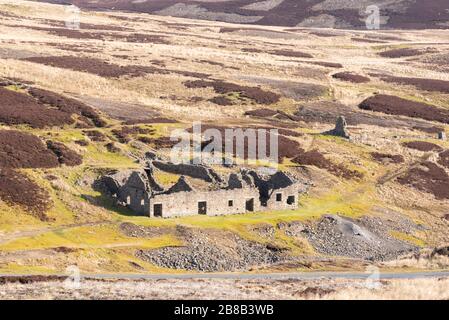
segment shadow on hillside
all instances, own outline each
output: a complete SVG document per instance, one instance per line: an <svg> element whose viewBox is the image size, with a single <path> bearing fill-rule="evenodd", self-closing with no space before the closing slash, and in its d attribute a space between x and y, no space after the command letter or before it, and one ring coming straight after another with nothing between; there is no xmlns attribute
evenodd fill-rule
<svg viewBox="0 0 449 320"><path fill-rule="evenodd" d="M125 207L115 205L114 201L106 195L102 194L98 196L93 196L84 194L80 196L91 204L98 207L101 207L109 211L112 211L118 214L125 216L140 216L129 209Z"/></svg>

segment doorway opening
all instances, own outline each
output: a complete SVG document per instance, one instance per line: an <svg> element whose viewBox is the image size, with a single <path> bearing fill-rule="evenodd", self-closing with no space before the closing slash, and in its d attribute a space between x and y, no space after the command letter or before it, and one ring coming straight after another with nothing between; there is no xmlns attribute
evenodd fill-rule
<svg viewBox="0 0 449 320"><path fill-rule="evenodd" d="M254 212L254 198L253 198L246 200L246 211L249 212Z"/></svg>
<svg viewBox="0 0 449 320"><path fill-rule="evenodd" d="M206 215L207 213L207 202L203 201L202 202L198 202L198 214L202 215Z"/></svg>
<svg viewBox="0 0 449 320"><path fill-rule="evenodd" d="M155 204L154 206L154 210L153 210L155 218L156 217L162 217L163 213L163 212L162 208L163 210L162 204Z"/></svg>

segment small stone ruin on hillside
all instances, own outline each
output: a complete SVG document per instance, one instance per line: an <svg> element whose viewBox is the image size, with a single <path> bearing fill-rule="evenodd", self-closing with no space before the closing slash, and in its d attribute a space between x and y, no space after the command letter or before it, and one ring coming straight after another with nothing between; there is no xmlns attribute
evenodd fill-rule
<svg viewBox="0 0 449 320"><path fill-rule="evenodd" d="M114 200L117 205L127 207L138 215L167 218L179 216L204 215L214 216L263 211L272 211L298 208L298 198L299 194L306 191L306 184L298 182L289 174L278 171L272 174L260 174L255 171L242 169L237 173L230 173L224 178L211 168L203 165L187 164L175 164L158 160L150 160L146 167L139 170L128 170L114 173L104 176L101 180L107 192ZM165 188L156 180L155 170L180 176L178 181L169 187ZM199 188L194 182L201 182Z"/></svg>
<svg viewBox="0 0 449 320"><path fill-rule="evenodd" d="M349 133L347 129L347 124L346 120L344 116L339 116L337 119L335 128L331 130L324 133L324 134L331 135L344 138L346 139L350 139L351 138Z"/></svg>

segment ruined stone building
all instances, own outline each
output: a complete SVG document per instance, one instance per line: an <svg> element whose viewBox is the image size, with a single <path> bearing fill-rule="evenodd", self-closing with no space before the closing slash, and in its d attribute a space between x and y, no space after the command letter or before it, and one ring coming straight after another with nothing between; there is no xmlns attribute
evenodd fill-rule
<svg viewBox="0 0 449 320"><path fill-rule="evenodd" d="M137 214L152 217L160 217L164 218L197 215L207 215L212 216L274 210L297 209L299 193L304 192L304 186L285 173L281 172L266 176L261 176L256 171L243 170L239 173L231 173L225 180L213 170L205 166L184 164L177 165L160 161L153 161L147 168L140 170L133 170L120 172L103 177L102 181L108 192L115 200L118 205L126 206ZM173 185L165 190L154 178L154 170L160 170L181 175L178 181ZM199 179L207 183L207 188L194 188L188 179Z"/></svg>

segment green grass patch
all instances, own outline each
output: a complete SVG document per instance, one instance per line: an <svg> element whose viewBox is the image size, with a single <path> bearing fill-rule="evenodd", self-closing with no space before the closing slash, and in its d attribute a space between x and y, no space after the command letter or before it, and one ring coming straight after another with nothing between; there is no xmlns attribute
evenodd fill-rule
<svg viewBox="0 0 449 320"><path fill-rule="evenodd" d="M172 245L181 245L178 239L171 235L165 235L149 239L127 237L121 234L117 225L101 225L99 226L91 226L77 227L47 232L33 237L20 238L4 244L0 245L0 249L6 251L28 250L35 249L49 249L62 246L72 248L81 248L85 249L100 248L110 249L115 248L119 248L136 247L144 249L152 249Z"/></svg>
<svg viewBox="0 0 449 320"><path fill-rule="evenodd" d="M45 266L26 265L13 262L7 264L0 267L0 273L5 274L15 274L13 275L22 274L31 275L54 274L58 273L58 270L54 268Z"/></svg>
<svg viewBox="0 0 449 320"><path fill-rule="evenodd" d="M410 243L419 247L424 247L426 246L426 242L412 235L393 230L391 232L390 230L390 235L395 238L402 241Z"/></svg>

